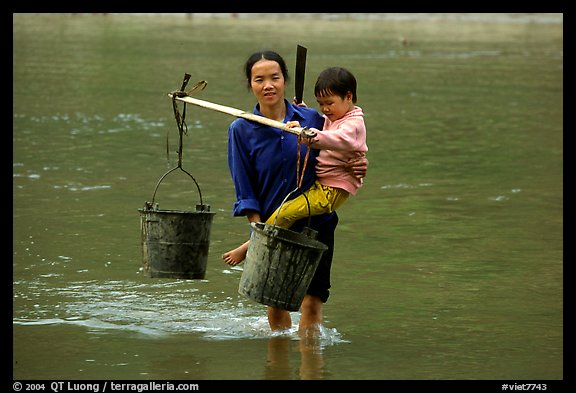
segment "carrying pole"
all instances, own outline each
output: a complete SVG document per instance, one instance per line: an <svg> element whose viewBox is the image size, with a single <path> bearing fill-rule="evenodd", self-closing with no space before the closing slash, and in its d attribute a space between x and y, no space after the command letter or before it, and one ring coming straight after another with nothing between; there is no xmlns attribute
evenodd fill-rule
<svg viewBox="0 0 576 393"><path fill-rule="evenodd" d="M316 133L307 128L297 127L291 128L287 127L285 123L244 111L230 107L186 96L180 97L176 96L175 99L179 101L197 106L227 114L237 117L257 122L261 124L273 127L297 135L304 133L304 136L312 138L316 136ZM169 92L168 96L173 98L173 94Z"/></svg>

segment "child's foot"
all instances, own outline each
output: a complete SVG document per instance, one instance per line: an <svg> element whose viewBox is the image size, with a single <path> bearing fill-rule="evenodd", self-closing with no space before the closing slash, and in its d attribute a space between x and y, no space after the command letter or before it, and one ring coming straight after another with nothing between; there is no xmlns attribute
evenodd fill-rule
<svg viewBox="0 0 576 393"><path fill-rule="evenodd" d="M238 247L223 254L222 259L228 264L232 266L238 265L240 263L246 258L246 256L249 244L249 240Z"/></svg>

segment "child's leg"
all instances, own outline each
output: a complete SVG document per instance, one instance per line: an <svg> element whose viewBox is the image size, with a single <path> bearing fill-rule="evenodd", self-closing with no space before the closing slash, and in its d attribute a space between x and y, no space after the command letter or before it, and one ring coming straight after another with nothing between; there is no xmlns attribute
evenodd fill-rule
<svg viewBox="0 0 576 393"><path fill-rule="evenodd" d="M348 192L342 189L326 186L322 186L326 194L327 198L331 203L331 212L337 209L347 200L349 196Z"/></svg>
<svg viewBox="0 0 576 393"><path fill-rule="evenodd" d="M284 228L288 228L299 219L331 212L340 206L348 197L348 193L343 190L327 186L322 186L317 180L312 187L304 192L307 196L301 195L285 203L281 206L282 210L278 215L279 207L268 219L265 223L271 225L276 221L276 225ZM238 247L223 254L222 259L229 265L234 266L242 262L246 257L250 241L249 240ZM310 205L310 213L308 210L308 202Z"/></svg>
<svg viewBox="0 0 576 393"><path fill-rule="evenodd" d="M281 227L288 228L295 222L303 218L332 212L344 202L348 198L348 193L343 190L331 187L323 186L317 181L312 186L301 195L293 199L286 202L271 215L265 223L268 224L273 224L276 219L276 225ZM308 209L308 203L310 206L310 213ZM283 210L278 214L280 208Z"/></svg>

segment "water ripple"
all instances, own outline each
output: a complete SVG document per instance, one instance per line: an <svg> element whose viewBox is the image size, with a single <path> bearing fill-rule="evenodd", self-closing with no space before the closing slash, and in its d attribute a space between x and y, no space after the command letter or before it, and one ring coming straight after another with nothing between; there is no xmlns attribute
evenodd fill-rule
<svg viewBox="0 0 576 393"><path fill-rule="evenodd" d="M189 281L174 281L146 284L138 282L108 281L103 283L95 280L71 283L62 288L36 287L46 293L42 295L68 299L64 304L60 304L68 317L47 317L48 311L36 312L28 316L14 318L13 324L25 326L66 324L87 327L90 333L99 333L103 330L118 330L129 331L153 337L174 334L199 334L206 339L217 340L268 338L278 334L271 332L262 306L245 300L241 297L233 298L229 296L225 298L190 285ZM346 342L337 331L321 326L320 343L324 346ZM299 313L292 313L293 325L289 330L280 333L298 340Z"/></svg>

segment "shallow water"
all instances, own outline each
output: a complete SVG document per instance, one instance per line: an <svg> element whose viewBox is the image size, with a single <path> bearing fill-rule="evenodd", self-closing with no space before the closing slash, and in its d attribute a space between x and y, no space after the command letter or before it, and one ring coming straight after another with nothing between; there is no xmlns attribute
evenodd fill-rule
<svg viewBox="0 0 576 393"><path fill-rule="evenodd" d="M393 21L316 21L299 30L297 20L212 19L141 15L13 15L13 379L563 379L563 140L563 40L561 23L423 20ZM301 341L297 334L298 313L293 313L293 329L273 335L267 327L264 307L237 294L241 268L227 267L218 256L243 241L249 232L245 220L231 217L234 191L226 163L226 130L231 117L197 108L187 108L189 130L184 139L183 165L199 182L204 200L215 212L206 280L150 279L142 271L139 209L149 199L160 176L176 164L177 130L167 93L179 88L184 72L209 82L200 98L247 110L255 103L243 84L241 67L247 54L266 46L280 51L293 69L296 43L309 47L305 99L311 104L314 76L326 66L337 64L351 68L359 81L359 103L367 117L370 170L363 189L340 210L330 296L320 337ZM163 182L156 199L164 209L192 209L199 199L195 187L188 177L175 175ZM166 133L170 143L169 163L166 156Z"/></svg>

